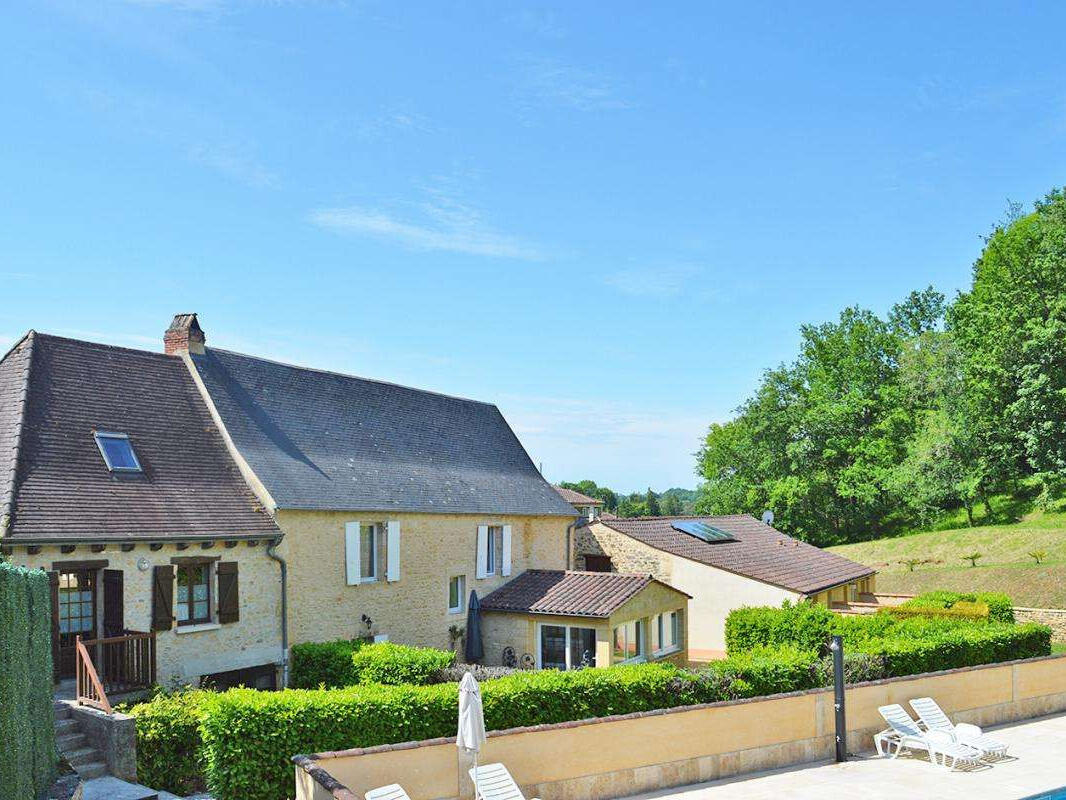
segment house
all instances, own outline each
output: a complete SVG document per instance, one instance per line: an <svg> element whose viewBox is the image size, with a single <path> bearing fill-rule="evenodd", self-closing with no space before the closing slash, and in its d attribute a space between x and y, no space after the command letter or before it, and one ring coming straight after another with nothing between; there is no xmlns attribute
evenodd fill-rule
<svg viewBox="0 0 1066 800"><path fill-rule="evenodd" d="M612 572L648 574L691 596L688 620L688 649L691 660L706 660L720 655L725 649L724 625L730 611L741 606L779 605L784 601L810 600L827 606L873 592L875 570L791 537L747 515L674 518L652 517L601 519L587 523L575 531L575 559L577 568L596 568Z"/></svg>
<svg viewBox="0 0 1066 800"><path fill-rule="evenodd" d="M160 354L71 340L30 331L0 361L0 548L10 562L51 572L54 663L58 679L74 677L77 637L90 641L123 636L118 644L88 647L95 659L123 666L102 677L107 684L195 683L203 678L217 684L274 685L276 666L282 662L280 565L269 554L283 534L244 482L189 372L179 359Z"/></svg>
<svg viewBox="0 0 1066 800"><path fill-rule="evenodd" d="M599 499L590 497L574 490L556 485L553 487L565 501L575 508L579 515L588 520L594 520L600 516L604 501Z"/></svg>
<svg viewBox="0 0 1066 800"><path fill-rule="evenodd" d="M572 669L583 666L602 667L616 664L668 660L683 665L688 661L686 624L689 595L648 575L548 570L529 570L488 595L480 604L485 617L482 628L487 656L512 649L510 661L538 668ZM513 650L516 643L521 645L521 650Z"/></svg>

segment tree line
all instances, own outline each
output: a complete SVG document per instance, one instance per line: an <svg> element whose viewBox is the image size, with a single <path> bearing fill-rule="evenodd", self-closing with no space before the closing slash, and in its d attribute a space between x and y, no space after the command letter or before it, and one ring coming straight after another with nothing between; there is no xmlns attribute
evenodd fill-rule
<svg viewBox="0 0 1066 800"><path fill-rule="evenodd" d="M694 507L700 514L753 513L772 508L781 527L818 545L867 539L926 523L947 510L964 509L972 525L974 510L999 494L1015 494L1031 486L1044 504L1062 496L1066 480L1066 195L1059 189L1036 203L1031 214L1012 204L1005 220L995 226L973 268L971 286L950 300L931 287L911 293L882 317L861 307L846 307L835 321L802 326L800 351L794 361L765 371L757 389L725 424L711 424L698 455L698 473L704 478Z"/></svg>
<svg viewBox="0 0 1066 800"><path fill-rule="evenodd" d="M697 496L697 491L679 488L671 488L660 493L654 492L650 487L644 492L636 492L628 494L618 493L605 486L598 486L595 481L586 479L578 482L560 482L561 486L604 501L603 510L621 517L654 516L680 516L694 513L694 507Z"/></svg>

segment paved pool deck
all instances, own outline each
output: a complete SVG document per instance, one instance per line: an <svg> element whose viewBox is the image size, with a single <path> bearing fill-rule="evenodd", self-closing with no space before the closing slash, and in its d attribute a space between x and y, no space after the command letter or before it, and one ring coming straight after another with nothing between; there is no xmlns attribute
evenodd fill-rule
<svg viewBox="0 0 1066 800"><path fill-rule="evenodd" d="M777 800L826 800L830 798L856 798L860 800L891 800L931 798L938 800L1018 800L1066 786L1066 713L992 728L986 730L1010 745L1009 759L972 771L950 771L933 766L926 755L905 755L893 760L865 753L845 763L820 762L632 796L633 800L671 799L676 800Z"/></svg>

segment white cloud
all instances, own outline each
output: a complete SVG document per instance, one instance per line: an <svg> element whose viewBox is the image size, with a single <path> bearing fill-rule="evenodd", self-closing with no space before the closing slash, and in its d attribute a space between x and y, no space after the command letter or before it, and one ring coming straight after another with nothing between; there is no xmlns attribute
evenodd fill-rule
<svg viewBox="0 0 1066 800"><path fill-rule="evenodd" d="M352 206L316 209L309 214L310 221L317 226L340 233L364 236L395 242L416 250L440 251L521 260L537 260L544 257L535 247L513 236L497 232L485 223L480 212L463 201L447 181L440 179L433 185L421 188L426 197L423 201L404 203L405 211L400 213L364 206Z"/></svg>
<svg viewBox="0 0 1066 800"><path fill-rule="evenodd" d="M232 145L212 145L200 144L189 147L188 156L193 163L205 166L254 188L265 188L276 184L276 175L254 160L251 156Z"/></svg>
<svg viewBox="0 0 1066 800"><path fill-rule="evenodd" d="M529 111L539 107L559 107L585 111L603 111L629 109L633 104L622 97L611 79L603 73L578 67L550 57L525 58L520 66L516 100L521 111Z"/></svg>
<svg viewBox="0 0 1066 800"><path fill-rule="evenodd" d="M663 267L644 267L621 270L605 277L604 282L609 286L625 294L637 297L667 298L679 295L689 287L700 271L694 266L686 265Z"/></svg>

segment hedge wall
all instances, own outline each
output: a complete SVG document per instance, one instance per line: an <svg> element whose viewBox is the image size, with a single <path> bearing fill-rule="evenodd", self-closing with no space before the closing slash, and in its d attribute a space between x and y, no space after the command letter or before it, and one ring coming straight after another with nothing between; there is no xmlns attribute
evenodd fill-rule
<svg viewBox="0 0 1066 800"><path fill-rule="evenodd" d="M0 705L0 740L3 744L3 755L0 759L0 798L35 798L43 795L55 779L57 760L54 732L51 635L51 601L49 580L45 571L25 569L0 561Z"/></svg>
<svg viewBox="0 0 1066 800"><path fill-rule="evenodd" d="M986 606L988 610L987 616L990 621L1010 624L1015 622L1012 599L1005 593L991 592L965 593L940 590L920 594L903 604L903 608L936 608L951 611L976 603Z"/></svg>
<svg viewBox="0 0 1066 800"><path fill-rule="evenodd" d="M391 643L365 644L357 640L349 641L342 640L324 643L304 643L292 647L292 669L289 684L294 688L342 688L359 684L422 685L435 682L437 675L455 663L455 653L439 649L414 647Z"/></svg>

